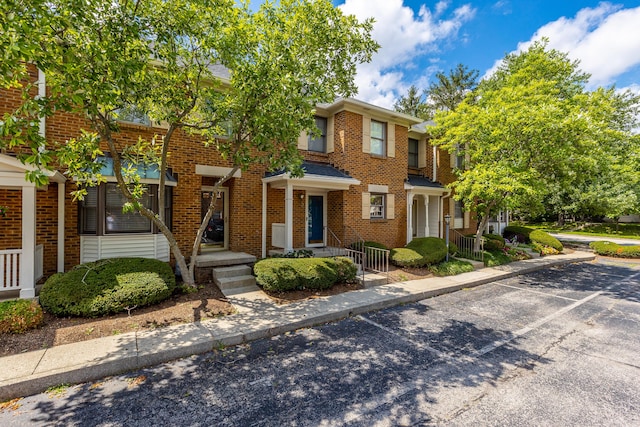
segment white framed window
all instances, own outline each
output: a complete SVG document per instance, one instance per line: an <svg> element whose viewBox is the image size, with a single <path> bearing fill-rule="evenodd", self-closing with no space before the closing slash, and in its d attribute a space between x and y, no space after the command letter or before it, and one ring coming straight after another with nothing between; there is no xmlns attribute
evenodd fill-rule
<svg viewBox="0 0 640 427"><path fill-rule="evenodd" d="M151 126L152 124L150 119L148 115L136 106L132 105L126 105L128 106L115 110L116 117L117 115L117 120L121 122L132 123L147 126Z"/></svg>
<svg viewBox="0 0 640 427"><path fill-rule="evenodd" d="M408 166L411 168L419 168L419 142L417 139L409 138L408 141Z"/></svg>
<svg viewBox="0 0 640 427"><path fill-rule="evenodd" d="M370 194L370 219L385 219L385 194Z"/></svg>
<svg viewBox="0 0 640 427"><path fill-rule="evenodd" d="M459 229L464 228L464 221L463 202L461 201L455 201L454 204L454 219L453 228L455 229Z"/></svg>
<svg viewBox="0 0 640 427"><path fill-rule="evenodd" d="M377 121L375 120L371 120L370 131L370 137L371 141L370 148L370 153L374 155L381 156L385 156L386 150L386 138L387 134L386 123Z"/></svg>
<svg viewBox="0 0 640 427"><path fill-rule="evenodd" d="M308 150L316 152L326 153L327 139L327 118L315 116L315 125L321 133L315 137L311 135L308 136Z"/></svg>

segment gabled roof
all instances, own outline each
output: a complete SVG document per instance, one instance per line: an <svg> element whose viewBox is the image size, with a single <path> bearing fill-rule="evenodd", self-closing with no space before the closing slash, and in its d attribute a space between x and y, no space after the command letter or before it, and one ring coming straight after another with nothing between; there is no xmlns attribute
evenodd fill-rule
<svg viewBox="0 0 640 427"><path fill-rule="evenodd" d="M440 195L448 194L452 191L450 189L446 188L441 184L439 182L435 182L428 178L422 176L409 174L404 186L405 190L410 190L417 194Z"/></svg>
<svg viewBox="0 0 640 427"><path fill-rule="evenodd" d="M346 190L352 185L359 185L360 181L352 177L346 173L328 164L305 161L301 164L304 171L304 176L299 178L292 178L289 173L283 170L265 173L265 177L262 182L270 183L274 188L281 188L286 186L286 182L291 182L295 187L318 188L323 189Z"/></svg>
<svg viewBox="0 0 640 427"><path fill-rule="evenodd" d="M431 179L421 176L417 175L413 175L409 174L406 182L413 186L422 187L428 187L444 189L444 187L440 183L432 181Z"/></svg>

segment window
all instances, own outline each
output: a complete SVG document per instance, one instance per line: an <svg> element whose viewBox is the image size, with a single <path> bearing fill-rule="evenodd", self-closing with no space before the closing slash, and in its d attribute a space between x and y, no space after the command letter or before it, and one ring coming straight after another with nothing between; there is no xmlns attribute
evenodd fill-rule
<svg viewBox="0 0 640 427"><path fill-rule="evenodd" d="M327 129L327 118L321 117L315 117L315 125L321 133L315 137L309 134L308 149L310 151L325 153L326 151Z"/></svg>
<svg viewBox="0 0 640 427"><path fill-rule="evenodd" d="M370 219L384 219L385 205L385 194L371 194L370 199Z"/></svg>
<svg viewBox="0 0 640 427"><path fill-rule="evenodd" d="M371 142L370 153L374 155L383 156L385 155L386 145L386 123L371 120L371 127L370 132Z"/></svg>
<svg viewBox="0 0 640 427"><path fill-rule="evenodd" d="M453 228L457 229L464 228L464 220L463 205L462 201L455 201L454 208L454 221Z"/></svg>
<svg viewBox="0 0 640 427"><path fill-rule="evenodd" d="M408 166L411 168L418 168L418 148L419 144L417 139L409 138L408 143L409 141L408 150Z"/></svg>
<svg viewBox="0 0 640 427"><path fill-rule="evenodd" d="M151 126L151 121L147 114L137 107L133 105L128 105L128 106L118 109L114 112L117 114L117 120L123 122L138 124L146 126Z"/></svg>
<svg viewBox="0 0 640 427"><path fill-rule="evenodd" d="M87 194L84 199L79 205L80 233L96 235L127 233L153 233L157 232L149 219L143 216L138 212L123 213L122 208L126 200L116 183L107 183L87 188ZM140 201L146 207L158 213L157 199L158 185L147 185L147 191ZM165 200L165 222L170 229L172 224L172 210L173 188L167 186Z"/></svg>
<svg viewBox="0 0 640 427"><path fill-rule="evenodd" d="M452 165L451 166L452 168L463 169L464 167L465 160L465 156L464 152L460 146L461 145L456 145L456 149L454 155L454 161Z"/></svg>

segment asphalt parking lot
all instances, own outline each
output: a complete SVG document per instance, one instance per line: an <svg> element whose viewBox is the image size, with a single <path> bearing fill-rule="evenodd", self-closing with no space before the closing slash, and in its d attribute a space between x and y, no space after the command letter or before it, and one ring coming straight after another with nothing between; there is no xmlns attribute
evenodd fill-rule
<svg viewBox="0 0 640 427"><path fill-rule="evenodd" d="M232 426L332 425L376 426L424 425L640 425L640 276L640 264L604 260L558 267L356 317L220 350L88 384L60 388L22 399L0 412L0 425L138 425L209 425Z"/></svg>

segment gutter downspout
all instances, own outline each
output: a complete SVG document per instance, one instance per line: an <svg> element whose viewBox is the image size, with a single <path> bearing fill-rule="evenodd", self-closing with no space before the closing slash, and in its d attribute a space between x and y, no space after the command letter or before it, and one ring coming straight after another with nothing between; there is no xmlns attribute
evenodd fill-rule
<svg viewBox="0 0 640 427"><path fill-rule="evenodd" d="M434 145L432 148L433 150L433 159L432 170L432 181L435 182L437 181L437 149Z"/></svg>
<svg viewBox="0 0 640 427"><path fill-rule="evenodd" d="M262 252L261 254L263 259L266 258L266 249L267 243L266 245L267 235L267 186L268 184L263 181L262 186Z"/></svg>

